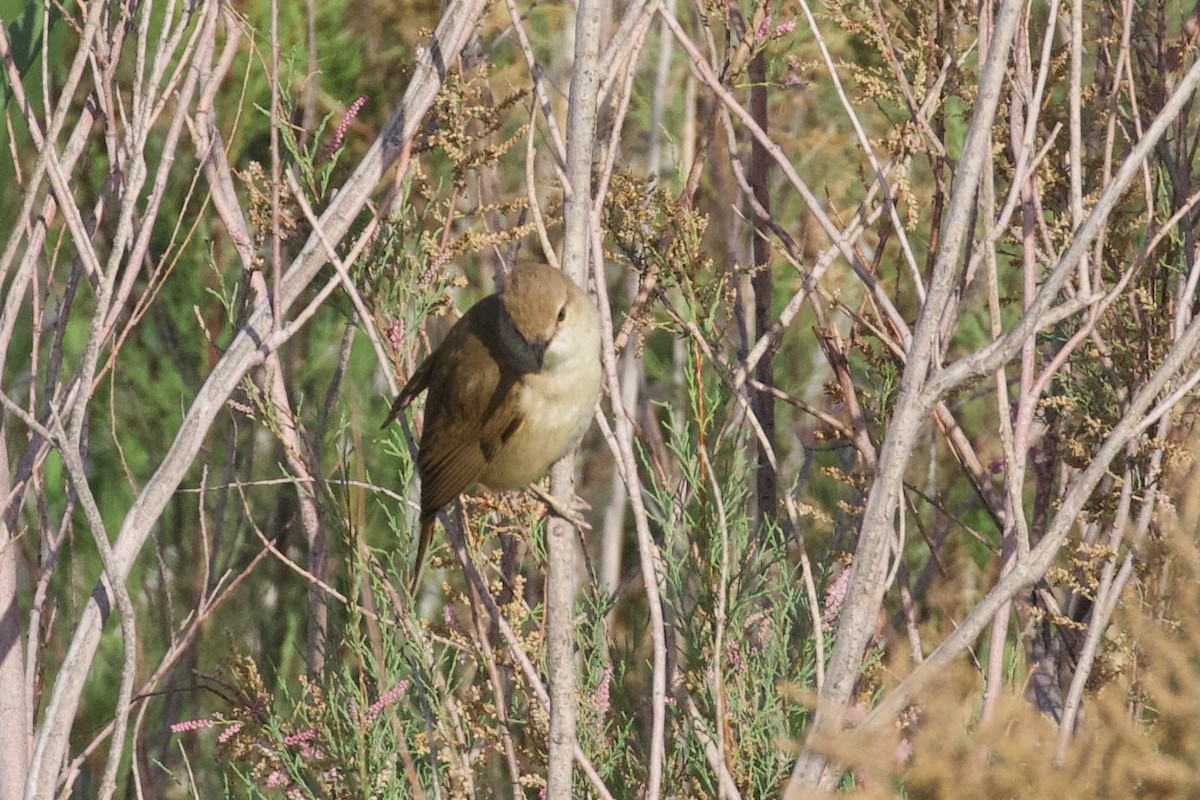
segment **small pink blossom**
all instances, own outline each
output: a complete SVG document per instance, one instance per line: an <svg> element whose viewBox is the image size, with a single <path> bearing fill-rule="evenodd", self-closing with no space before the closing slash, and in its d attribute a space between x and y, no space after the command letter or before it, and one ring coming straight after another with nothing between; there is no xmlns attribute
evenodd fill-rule
<svg viewBox="0 0 1200 800"><path fill-rule="evenodd" d="M756 31L755 38L756 42L762 42L767 39L771 26L772 17L768 15L764 17Z"/></svg>
<svg viewBox="0 0 1200 800"><path fill-rule="evenodd" d="M394 351L398 351L406 338L406 326L403 320L397 319L387 328L385 334L389 347Z"/></svg>
<svg viewBox="0 0 1200 800"><path fill-rule="evenodd" d="M753 653L758 653L762 651L768 639L771 629L771 620L769 615L772 609L771 604L768 602L763 610L755 612L745 623L750 632L750 641Z"/></svg>
<svg viewBox="0 0 1200 800"><path fill-rule="evenodd" d="M904 738L897 745L895 753L895 760L898 766L902 766L907 764L911 760L914 750L911 740Z"/></svg>
<svg viewBox="0 0 1200 800"><path fill-rule="evenodd" d="M218 743L223 744L237 734L242 728L244 723L240 721L235 721L223 730L218 737Z"/></svg>
<svg viewBox="0 0 1200 800"><path fill-rule="evenodd" d="M773 37L778 38L790 34L796 29L797 25L796 20L790 20L776 25L773 31Z"/></svg>
<svg viewBox="0 0 1200 800"><path fill-rule="evenodd" d="M212 719L195 719L172 724L170 730L175 733L179 733L197 730L212 728L215 724Z"/></svg>
<svg viewBox="0 0 1200 800"><path fill-rule="evenodd" d="M734 672L742 672L745 668L745 663L740 652L740 649L736 641L730 640L726 646L726 659Z"/></svg>
<svg viewBox="0 0 1200 800"><path fill-rule="evenodd" d="M425 289L431 287L444 272L443 267L450 261L450 252L447 250L443 250L430 260L427 268L418 281L418 288Z"/></svg>
<svg viewBox="0 0 1200 800"><path fill-rule="evenodd" d="M612 674L612 666L606 666L595 688L592 693L592 702L599 710L602 716L610 710L610 694Z"/></svg>
<svg viewBox="0 0 1200 800"><path fill-rule="evenodd" d="M331 158L341 145L351 123L367 100L367 95L362 95L348 108L346 112L335 131L333 137L326 149L325 154L326 159Z"/></svg>
<svg viewBox="0 0 1200 800"><path fill-rule="evenodd" d="M268 788L279 788L285 786L288 782L288 778L286 774L283 770L277 769L270 773L265 780L265 786Z"/></svg>
<svg viewBox="0 0 1200 800"><path fill-rule="evenodd" d="M384 709L396 701L408 689L409 682L405 679L379 697L368 709L365 719L366 724L371 724Z"/></svg>
<svg viewBox="0 0 1200 800"><path fill-rule="evenodd" d="M822 616L822 624L824 629L829 630L838 616L841 606L844 601L849 579L850 567L847 565L827 589L824 600L824 608Z"/></svg>
<svg viewBox="0 0 1200 800"><path fill-rule="evenodd" d="M283 740L284 745L291 746L311 741L317 737L318 733L316 729L308 729L302 732L285 737Z"/></svg>

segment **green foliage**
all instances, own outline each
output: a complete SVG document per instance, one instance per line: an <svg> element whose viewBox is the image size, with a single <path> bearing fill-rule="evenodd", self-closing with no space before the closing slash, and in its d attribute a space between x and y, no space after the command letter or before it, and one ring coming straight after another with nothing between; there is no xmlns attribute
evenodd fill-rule
<svg viewBox="0 0 1200 800"><path fill-rule="evenodd" d="M397 796L406 784L405 768L413 766L407 744L424 736L425 727L419 712L403 701L410 688L409 678L400 678L387 687L374 681L402 671L403 662L375 665L368 676L347 667L337 676L327 676L327 687L312 683L299 674L295 692L285 686L278 692L269 691L253 658L230 656L220 673L206 678L211 691L224 699L229 707L203 723L216 729L218 756L241 782L240 797L270 797L279 791L311 797L344 798L368 796Z"/></svg>
<svg viewBox="0 0 1200 800"><path fill-rule="evenodd" d="M750 470L744 450L729 439L710 458L699 453L714 437L716 420L728 413L729 395L704 386L689 372L687 417L665 406L667 445L681 471L673 480L651 480L652 522L661 530L665 569L666 602L679 643L678 666L687 693L696 702L699 713L682 709L673 721L671 768L675 785L689 786L705 797L719 793L712 770L706 765L706 747L719 738L735 782L752 796L763 796L777 786L790 770L791 760L778 746L807 724L806 708L783 701L782 689L813 686L814 660L810 610L796 566L789 564L786 546L778 530L756 531L749 510L749 484L740 478ZM719 720L716 730L706 720Z"/></svg>

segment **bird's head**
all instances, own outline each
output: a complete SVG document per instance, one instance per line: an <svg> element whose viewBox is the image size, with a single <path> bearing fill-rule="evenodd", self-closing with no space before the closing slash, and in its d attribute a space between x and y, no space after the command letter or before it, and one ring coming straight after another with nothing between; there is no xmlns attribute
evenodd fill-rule
<svg viewBox="0 0 1200 800"><path fill-rule="evenodd" d="M499 295L504 312L501 321L502 337L515 363L525 372L538 372L555 369L558 364L590 345L594 347L598 337L598 323L595 308L575 283L560 271L544 264L522 264L515 267L507 277Z"/></svg>

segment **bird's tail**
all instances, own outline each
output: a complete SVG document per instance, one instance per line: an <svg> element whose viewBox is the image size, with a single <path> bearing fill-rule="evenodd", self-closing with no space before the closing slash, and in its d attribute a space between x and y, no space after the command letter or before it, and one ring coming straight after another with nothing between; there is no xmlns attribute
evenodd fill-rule
<svg viewBox="0 0 1200 800"><path fill-rule="evenodd" d="M415 598L424 569L425 561L436 523L436 514L421 519L416 555L413 566L412 576L410 580L410 594Z"/></svg>

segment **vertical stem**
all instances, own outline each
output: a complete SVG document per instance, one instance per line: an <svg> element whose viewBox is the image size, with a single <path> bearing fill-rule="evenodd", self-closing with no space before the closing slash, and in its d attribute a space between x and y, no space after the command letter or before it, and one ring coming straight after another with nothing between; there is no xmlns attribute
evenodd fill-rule
<svg viewBox="0 0 1200 800"><path fill-rule="evenodd" d="M1078 228L1084 221L1083 201L1082 132L1082 31L1083 22L1082 0L1072 0L1070 29L1071 45L1069 98L1070 149L1069 154L1071 201L1071 220L1073 228ZM1080 260L1078 277L1080 293L1086 295L1091 293L1089 260L1086 255Z"/></svg>
<svg viewBox="0 0 1200 800"><path fill-rule="evenodd" d="M577 691L575 678L573 608L575 589L576 535L569 521L552 517L547 528L547 662L550 700L547 798L572 798L572 772L577 711ZM596 123L601 0L584 0L577 5L574 58L568 110L566 174L570 184L564 218L563 270L575 281L584 285L588 271L592 157ZM556 498L565 500L573 495L574 454L569 454L553 468L551 489Z"/></svg>
<svg viewBox="0 0 1200 800"><path fill-rule="evenodd" d="M620 462L614 461L611 477L611 493L604 515L601 554L600 581L604 591L613 595L618 590L621 580L625 526L625 511L628 498L628 489L622 478L622 468ZM637 341L631 336L621 354L618 366L623 406L635 413L638 404L639 388L639 369L640 361L637 357ZM638 287L636 277L626 276L626 294L631 301L637 294ZM611 621L616 607L609 615Z"/></svg>
<svg viewBox="0 0 1200 800"><path fill-rule="evenodd" d="M662 126L669 95L673 97L673 90L677 87L669 87L670 67L672 47L670 32L665 22L660 20L660 34L658 58L656 69L653 94L651 100L651 116L647 157L647 173L652 176L658 176L662 168ZM673 15L676 5L676 0L666 0L666 6Z"/></svg>
<svg viewBox="0 0 1200 800"><path fill-rule="evenodd" d="M22 793L27 769L30 718L26 705L23 642L21 627L21 608L17 601L17 562L21 551L4 518L0 515L0 684L9 688L0 694L0 797L18 797ZM0 497L8 497L10 489L6 430L0 413Z"/></svg>
<svg viewBox="0 0 1200 800"><path fill-rule="evenodd" d="M278 0L272 0L270 19L271 62L272 70L269 80L271 92L270 119L270 148L272 180L271 184L272 276L272 303L273 323L276 330L282 328L281 279L283 269L281 247L280 189L282 178L279 145L279 128L282 116L280 107L279 82Z"/></svg>
<svg viewBox="0 0 1200 800"><path fill-rule="evenodd" d="M577 711L577 694L574 652L573 605L575 590L575 530L569 521L555 517L550 519L547 528L547 551L548 567L546 594L547 664L550 700L547 781L547 798L570 798L572 794L572 771ZM553 495L560 498L569 496L573 490L574 455L570 454L555 465L551 474Z"/></svg>
<svg viewBox="0 0 1200 800"><path fill-rule="evenodd" d="M759 337L772 326L774 319L772 312L773 276L770 269L769 218L762 215L770 213L769 172L769 156L759 137L752 137L748 180L753 190L754 197L763 212L754 216L754 236L752 246L754 270L752 281L755 308L754 335ZM769 388L774 386L773 354L769 351L759 361L755 369L755 378L764 386L754 394L754 410L768 442L775 448L775 399ZM777 475L765 448L759 447L756 480L757 506L761 528L774 515L777 505ZM761 130L769 133L765 56L765 51L761 48L749 62L750 96L750 111Z"/></svg>

